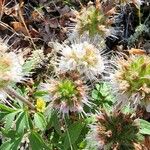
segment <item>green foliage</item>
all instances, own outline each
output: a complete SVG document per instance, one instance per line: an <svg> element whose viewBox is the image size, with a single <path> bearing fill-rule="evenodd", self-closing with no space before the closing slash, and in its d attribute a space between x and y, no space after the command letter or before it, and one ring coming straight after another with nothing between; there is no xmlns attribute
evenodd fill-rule
<svg viewBox="0 0 150 150"><path fill-rule="evenodd" d="M150 123L148 121L141 119L139 119L140 125L140 132L141 134L150 135Z"/></svg>
<svg viewBox="0 0 150 150"><path fill-rule="evenodd" d="M16 110L12 108L0 103L0 112L3 112L10 113L15 111Z"/></svg>
<svg viewBox="0 0 150 150"><path fill-rule="evenodd" d="M48 92L46 91L36 91L34 94L35 97L41 97L48 94Z"/></svg>
<svg viewBox="0 0 150 150"><path fill-rule="evenodd" d="M42 131L44 131L46 129L47 123L45 118L43 114L41 113L35 113L34 116L34 121L35 127L36 127Z"/></svg>
<svg viewBox="0 0 150 150"><path fill-rule="evenodd" d="M113 104L115 101L115 97L114 97L112 93L111 95L111 88L109 84L105 82L104 83L100 83L95 85L95 89L92 90L92 98L95 105L96 103L96 107L98 107L98 106L102 108L110 109L110 108Z"/></svg>
<svg viewBox="0 0 150 150"><path fill-rule="evenodd" d="M74 123L68 127L65 128L67 128L65 133L63 135L64 143L63 141L64 149L64 150L68 150L71 146L73 147L75 143L78 139L80 136L82 130L85 125L85 124L79 121Z"/></svg>
<svg viewBox="0 0 150 150"><path fill-rule="evenodd" d="M139 38L143 35L141 34L148 33L149 33L149 30L147 26L143 24L141 24L135 29L135 33L133 35L132 34L128 40L128 41L129 46L132 46L139 41Z"/></svg>
<svg viewBox="0 0 150 150"><path fill-rule="evenodd" d="M16 122L18 118L18 117L23 111L20 109L13 109L9 107L2 104L0 104L0 108L1 112L0 111L0 116L5 123L5 130L11 130L9 129L13 128L15 120Z"/></svg>
<svg viewBox="0 0 150 150"><path fill-rule="evenodd" d="M60 117L56 111L52 111L50 116L51 116L47 126L48 131L52 131L51 132L51 133L49 132L49 136L51 145L51 149L60 148L58 149L66 150L70 150L71 146L74 149L80 149L81 145L80 145L85 137L88 131L87 124L87 123L86 119L79 119L75 120L70 118L64 117L61 121Z"/></svg>
<svg viewBox="0 0 150 150"><path fill-rule="evenodd" d="M62 134L61 129L61 125L60 124L58 115L56 111L53 111L50 116L51 116L48 121L48 127L51 126L49 127L54 127L54 128L58 135L61 135Z"/></svg>
<svg viewBox="0 0 150 150"><path fill-rule="evenodd" d="M35 131L33 131L33 128L36 128L42 131L44 131L46 127L47 124L44 115L40 113L35 113L34 115L34 119L32 120L29 114L28 110L24 109L13 109L1 104L0 107L1 110L0 115L3 120L4 124L4 128L2 128L1 127L3 136L5 136L5 140L1 146L0 149L5 150L17 150L20 145L24 135L27 134L29 134L30 145L32 149L32 150L37 149L35 150L39 149L40 150L44 148L45 149L49 149L49 148L44 141L40 135ZM34 123L34 127L33 125Z"/></svg>
<svg viewBox="0 0 150 150"><path fill-rule="evenodd" d="M33 131L32 131L30 135L29 134L30 146L32 150L44 150L42 149L50 150L50 149L47 144L46 144L44 140L37 132Z"/></svg>
<svg viewBox="0 0 150 150"><path fill-rule="evenodd" d="M28 112L26 111L22 111L18 116L16 119L16 131L19 133L23 133L26 131L24 130L29 130L30 128L29 119Z"/></svg>
<svg viewBox="0 0 150 150"><path fill-rule="evenodd" d="M5 133L5 136L9 138L8 140L3 143L0 147L1 150L11 150L9 149L13 150L17 150L18 149L20 144L23 137L23 134L19 135L15 133L17 132L10 130L9 132Z"/></svg>
<svg viewBox="0 0 150 150"><path fill-rule="evenodd" d="M43 52L41 51L43 50L37 50L33 51L31 56L26 60L23 66L23 72L28 75L32 70L33 72L33 68L34 69L39 65L40 65L43 60L44 56Z"/></svg>
<svg viewBox="0 0 150 150"><path fill-rule="evenodd" d="M4 119L5 119L5 127L4 125L5 129L6 130L10 130L10 128L11 128L16 115L21 111L19 110L20 111L15 111L6 115Z"/></svg>

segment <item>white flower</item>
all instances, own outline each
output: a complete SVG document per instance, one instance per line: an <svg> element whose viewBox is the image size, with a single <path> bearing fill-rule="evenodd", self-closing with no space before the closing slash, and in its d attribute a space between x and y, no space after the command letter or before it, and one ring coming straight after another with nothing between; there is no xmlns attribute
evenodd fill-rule
<svg viewBox="0 0 150 150"><path fill-rule="evenodd" d="M81 75L85 75L86 78L90 79L94 79L95 77L103 72L105 68L104 59L101 55L101 52L92 44L86 41L78 41L80 42L75 42L69 46L65 44L60 46L59 51L61 55L58 59L58 68L57 68L59 73L64 73L68 71L77 70Z"/></svg>
<svg viewBox="0 0 150 150"><path fill-rule="evenodd" d="M0 38L0 101L6 103L4 102L10 103L5 99L7 98L7 94L5 90L5 88L11 84L12 83L20 82L23 78L22 67L23 61L22 57L19 57L22 55L18 55L13 52L6 52L9 51L9 47L7 45L6 41L5 41Z"/></svg>
<svg viewBox="0 0 150 150"><path fill-rule="evenodd" d="M7 86L11 83L13 83L20 82L23 78L22 67L23 59L18 55L13 52L7 52L9 48L8 47L6 43L1 38L0 41L0 91L1 91ZM2 91L1 93L3 93Z"/></svg>
<svg viewBox="0 0 150 150"><path fill-rule="evenodd" d="M23 79L22 72L22 64L21 66L20 61L18 57L14 52L9 52L11 53L0 53L0 85L4 85L3 84L5 85L5 83L15 82L19 82Z"/></svg>

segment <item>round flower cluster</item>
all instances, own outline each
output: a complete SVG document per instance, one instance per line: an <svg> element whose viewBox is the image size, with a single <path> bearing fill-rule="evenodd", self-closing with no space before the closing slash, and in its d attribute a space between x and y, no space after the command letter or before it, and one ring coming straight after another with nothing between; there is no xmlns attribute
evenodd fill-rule
<svg viewBox="0 0 150 150"><path fill-rule="evenodd" d="M5 95L4 88L8 86L9 84L19 82L23 79L22 66L22 62L23 62L19 56L13 52L7 52L8 48L6 44L1 40L0 41L0 92L1 90L0 94L0 98L3 99L4 99Z"/></svg>
<svg viewBox="0 0 150 150"><path fill-rule="evenodd" d="M20 82L22 79L22 64L21 66L20 61L18 57L15 53L11 52L9 53L0 53L0 88L2 88L6 86L10 83L15 82Z"/></svg>
<svg viewBox="0 0 150 150"><path fill-rule="evenodd" d="M55 109L59 110L62 114L69 114L69 112L77 112L79 113L84 112L83 108L85 103L85 105L89 105L87 93L88 88L84 85L79 76L76 72L70 72L72 73L67 73L63 75L58 79L52 79L48 82L50 83L43 83L42 86L43 87L42 90L47 91L50 99L50 106Z"/></svg>
<svg viewBox="0 0 150 150"><path fill-rule="evenodd" d="M94 36L97 34L98 34L103 37L105 37L109 35L110 35L110 30L106 27L108 26L107 22L107 18L104 13L93 5L91 5L89 6L86 8L85 6L77 15L77 22L75 30L81 35L85 32L88 32L89 36L93 37Z"/></svg>
<svg viewBox="0 0 150 150"><path fill-rule="evenodd" d="M127 59L121 59L123 58L118 59L117 64L117 69L114 75L113 76L113 84L115 84L118 91L124 95L126 95L128 101L136 106L138 105L136 104L141 104L145 105L148 110L150 103L150 57L146 55L134 55L130 57L127 57ZM124 100L123 98L122 100Z"/></svg>
<svg viewBox="0 0 150 150"><path fill-rule="evenodd" d="M91 141L91 145L95 140L95 147L97 147L99 149L108 149L112 150L129 149L135 149L134 146L135 144L139 144L140 140L144 140L139 138L139 128L136 122L132 116L131 118L131 114L123 114L123 113L119 111L120 112L114 112L110 114L105 113L107 112L100 113L102 114L97 115L95 123L91 125L91 130L88 135L87 138L87 140Z"/></svg>
<svg viewBox="0 0 150 150"><path fill-rule="evenodd" d="M105 67L104 60L104 59L101 55L100 51L92 44L91 44L88 42L84 41L83 43L76 43L69 46L67 45L63 45L60 48L61 57L58 58L58 69L60 73L64 73L68 71L77 70L81 75L85 75L86 78L90 79L94 79L95 77L103 72Z"/></svg>

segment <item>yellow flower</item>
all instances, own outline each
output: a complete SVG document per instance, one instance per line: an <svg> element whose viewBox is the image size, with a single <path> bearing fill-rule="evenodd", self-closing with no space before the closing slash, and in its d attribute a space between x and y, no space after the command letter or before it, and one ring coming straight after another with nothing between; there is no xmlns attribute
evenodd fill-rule
<svg viewBox="0 0 150 150"><path fill-rule="evenodd" d="M42 98L38 98L36 102L36 106L35 104L36 108L36 110L40 112L44 112L45 110L46 103L45 102Z"/></svg>

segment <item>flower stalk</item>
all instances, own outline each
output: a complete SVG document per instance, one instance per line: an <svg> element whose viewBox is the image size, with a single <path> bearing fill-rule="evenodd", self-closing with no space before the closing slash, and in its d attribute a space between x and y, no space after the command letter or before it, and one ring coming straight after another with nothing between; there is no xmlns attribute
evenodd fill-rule
<svg viewBox="0 0 150 150"><path fill-rule="evenodd" d="M22 96L18 94L15 90L10 87L6 87L5 90L8 94L13 96L17 98L22 102L27 105L27 106L33 110L35 110L35 109L34 105Z"/></svg>

